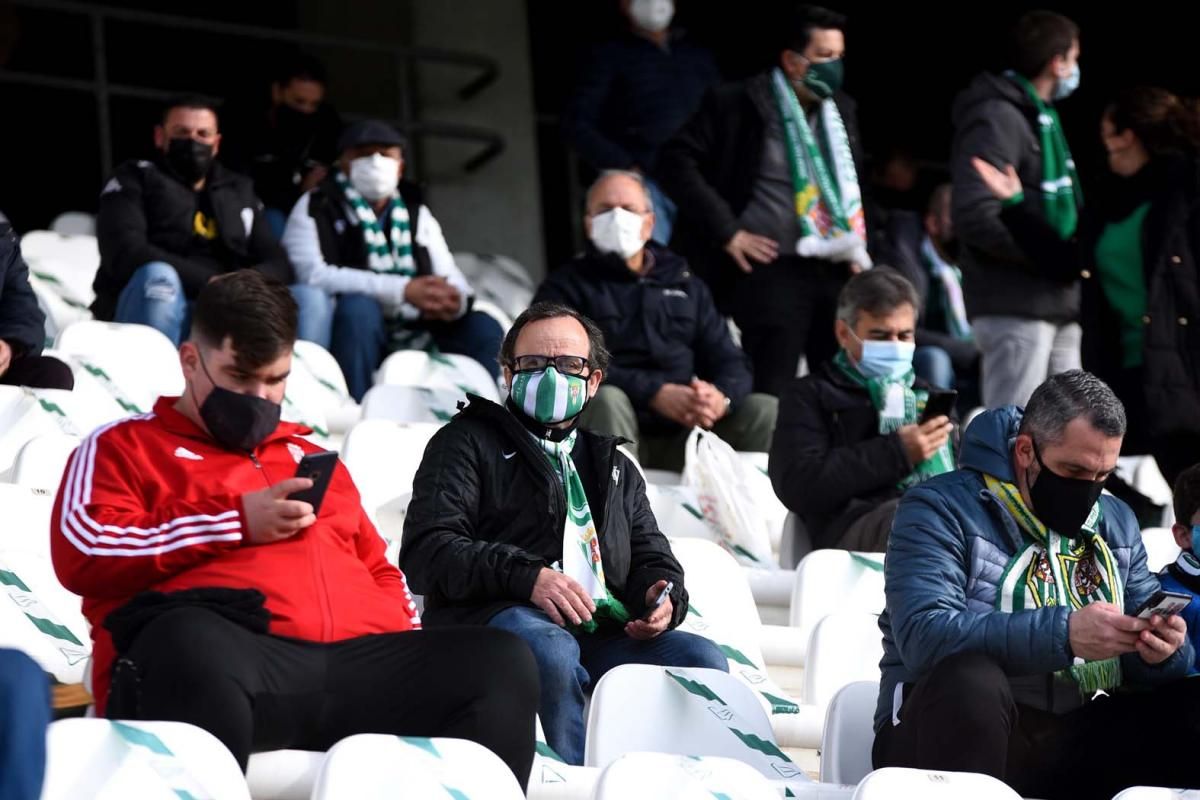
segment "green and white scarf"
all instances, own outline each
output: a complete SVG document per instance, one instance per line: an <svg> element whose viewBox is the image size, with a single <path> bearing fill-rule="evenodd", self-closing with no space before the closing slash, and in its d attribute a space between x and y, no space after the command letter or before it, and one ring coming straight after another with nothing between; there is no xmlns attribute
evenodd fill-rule
<svg viewBox="0 0 1200 800"><path fill-rule="evenodd" d="M1045 219L1063 240L1070 238L1076 231L1080 209L1083 199L1074 162L1069 149L1057 111L1054 107L1043 100L1029 81L1014 71L1004 73L1026 92L1037 108L1040 139L1043 163L1043 173L1041 189L1044 199Z"/></svg>
<svg viewBox="0 0 1200 800"><path fill-rule="evenodd" d="M902 379L865 377L851 362L844 350L839 350L834 359L834 364L846 377L857 385L867 389L874 407L879 415L879 434L888 434L906 425L916 423L928 399L928 393L924 390L914 390L915 375L911 368ZM953 471L955 467L953 448L948 440L932 457L918 464L912 472L898 484L898 488L905 489L941 474Z"/></svg>
<svg viewBox="0 0 1200 800"><path fill-rule="evenodd" d="M359 220L367 250L367 266L375 272L413 277L415 271L409 213L399 193L394 191L391 198L389 220L390 238L385 234L373 209L340 170L335 173L335 178Z"/></svg>
<svg viewBox="0 0 1200 800"><path fill-rule="evenodd" d="M566 501L566 516L563 539L561 564L555 565L564 574L578 582L594 601L596 608L593 619L578 626L583 632L592 633L598 628L597 619L606 618L622 624L630 620L630 615L622 603L611 595L606 584L599 539L583 485L571 455L578 434L574 430L564 441L556 442L531 435L542 447L563 485Z"/></svg>
<svg viewBox="0 0 1200 800"><path fill-rule="evenodd" d="M824 135L833 164L831 170L795 94L780 68L772 71L772 90L782 122L795 199L795 208L801 233L796 252L801 256L826 258L836 261L855 261L866 267L872 265L866 250L866 225L858 178L846 128L833 99L823 100L820 107L820 131Z"/></svg>
<svg viewBox="0 0 1200 800"><path fill-rule="evenodd" d="M937 284L939 298L950 334L958 339L969 340L973 337L965 306L965 301L962 286L962 274L960 268L945 261L936 250L930 238L926 236L921 247L921 254L931 275Z"/></svg>
<svg viewBox="0 0 1200 800"><path fill-rule="evenodd" d="M1077 536L1069 537L1050 530L1029 510L1015 485L985 474L986 486L1011 514L1026 537L1026 543L1009 561L1001 577L1001 585L996 604L997 610L1009 613L1054 606L1066 606L1073 612L1092 602L1106 602L1123 608L1124 588L1117 562L1099 530L1102 514L1099 502L1094 505ZM1060 674L1075 681L1084 697L1090 697L1097 691L1111 689L1120 685L1122 676L1119 658L1088 662L1078 658L1075 664Z"/></svg>

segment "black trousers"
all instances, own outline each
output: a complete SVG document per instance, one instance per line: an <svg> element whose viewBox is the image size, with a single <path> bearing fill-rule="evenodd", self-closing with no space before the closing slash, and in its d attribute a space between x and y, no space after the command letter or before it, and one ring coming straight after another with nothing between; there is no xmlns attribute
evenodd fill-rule
<svg viewBox="0 0 1200 800"><path fill-rule="evenodd" d="M800 356L807 356L809 371L834 356L838 347L834 332L838 295L850 276L848 265L793 256L782 256L770 264L756 265L753 273L738 276L733 317L742 334L742 347L750 359L754 370L754 391L779 396L795 376Z"/></svg>
<svg viewBox="0 0 1200 800"><path fill-rule="evenodd" d="M366 636L325 645L252 632L207 609L183 607L166 613L147 624L115 667L107 713L110 718L184 721L208 730L228 747L244 770L251 752L290 748L324 751L346 736L363 733L462 738L482 744L505 761L523 787L527 784L535 748L535 715L539 700L538 668L525 642L510 633L486 627L462 627Z"/></svg>
<svg viewBox="0 0 1200 800"><path fill-rule="evenodd" d="M68 365L56 358L44 356L14 358L8 368L0 377L0 385L27 386L34 388L72 390L74 382L73 373Z"/></svg>
<svg viewBox="0 0 1200 800"><path fill-rule="evenodd" d="M1123 692L1093 700L1077 710L1059 715L1015 704L1006 675L993 659L979 653L963 653L945 659L915 684L907 686L898 727L887 723L875 738L873 757L875 767L896 766L945 771L968 771L988 774L1004 781L1020 794L1052 800L1107 800L1131 785L1200 788L1200 761L1194 757L1194 743L1200 739L1200 679L1186 679L1143 692Z"/></svg>

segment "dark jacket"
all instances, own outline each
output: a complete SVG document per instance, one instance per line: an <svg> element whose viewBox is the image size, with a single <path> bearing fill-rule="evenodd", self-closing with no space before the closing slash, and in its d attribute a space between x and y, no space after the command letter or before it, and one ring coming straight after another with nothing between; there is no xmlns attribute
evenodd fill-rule
<svg viewBox="0 0 1200 800"><path fill-rule="evenodd" d="M415 478L412 499L407 511L399 560L413 591L425 597L425 624L484 624L498 612L515 605L528 605L539 570L561 559L566 510L565 492L545 453L518 419L501 406L470 394L470 404L431 439ZM616 448L622 440L581 430L573 454L596 525L608 588L636 618L646 611L645 594L660 578L674 582L672 628L681 622L687 611L688 596L683 584L683 572L655 521L638 468Z"/></svg>
<svg viewBox="0 0 1200 800"><path fill-rule="evenodd" d="M576 309L597 323L613 356L605 381L623 390L633 402L641 423L659 427L674 425L648 409L652 398L666 383L689 384L694 376L714 384L737 406L751 390L752 376L747 357L733 341L726 323L717 311L707 286L690 272L683 258L650 242L646 251L653 264L644 277L632 272L618 255L601 253L591 248L568 264L550 274L540 287L533 301L557 301Z"/></svg>
<svg viewBox="0 0 1200 800"><path fill-rule="evenodd" d="M980 357L980 350L975 342L958 338L950 333L946 313L940 302L933 302L940 294L931 294L931 273L922 255L921 249L926 236L920 214L907 210L893 210L888 216L886 236L881 244L881 262L891 265L899 271L914 285L922 302L916 334L917 347L930 346L941 348L950 356L956 374L963 375L973 369Z"/></svg>
<svg viewBox="0 0 1200 800"><path fill-rule="evenodd" d="M817 547L833 547L852 522L882 503L902 495L897 485L914 470L898 433L879 434L879 416L866 389L849 380L830 362L824 363L811 375L793 380L780 399L779 414L770 453L768 472L777 497L803 520ZM914 388L929 389L929 385L918 379Z"/></svg>
<svg viewBox="0 0 1200 800"><path fill-rule="evenodd" d="M1036 261L1063 265L1083 278L1083 366L1113 385L1124 384L1120 377L1122 367L1121 324L1101 286L1095 262L1096 244L1107 220L1122 218L1142 196L1147 196L1151 204L1143 225L1142 244L1147 309L1142 380L1145 396L1147 433L1160 438L1183 432L1200 435L1200 159L1171 159L1147 165L1142 187L1122 186L1110 193L1111 203L1098 204L1081 220L1081 234L1077 241L1062 242L1040 216L1030 212L1024 204L1005 210L1003 220L1022 247Z"/></svg>
<svg viewBox="0 0 1200 800"><path fill-rule="evenodd" d="M1014 614L996 610L1000 583L1006 566L1025 541L1016 521L984 483L984 473L1005 481L1014 481L1010 446L1020 424L1021 410L1011 406L985 412L967 430L958 471L938 476L909 490L900 503L889 540L885 569L886 608L879 621L883 636L882 679L874 726L876 731L891 722L896 684L912 685L944 659L957 653L976 652L993 658L1010 678L1018 703L1061 713L1078 707L1082 702L1077 689L1068 682L1055 680L1052 673L1072 666L1068 606L1049 606ZM1124 588L1123 607L1129 613L1159 588L1159 581L1148 570L1140 529L1130 508L1107 493L1100 498L1102 513L1100 533L1113 552ZM1153 687L1186 677L1194 659L1191 642L1187 642L1161 665L1150 666L1135 652L1120 657L1124 687Z"/></svg>
<svg viewBox="0 0 1200 800"><path fill-rule="evenodd" d="M212 276L244 268L253 268L284 283L293 282L292 267L270 230L249 179L214 162L202 191L208 194L218 233L211 249L215 257L195 257L194 217L198 207L198 193L152 161L138 160L119 165L101 193L96 224L101 261L94 283L96 299L91 308L98 319L112 320L119 295L136 270L149 262L162 261L176 268L187 297L193 300Z"/></svg>
<svg viewBox="0 0 1200 800"><path fill-rule="evenodd" d="M1001 169L1012 164L1027 190L1025 202L1032 213L1042 214L1042 156L1037 124L1037 108L1021 87L1006 77L986 73L977 77L954 101L952 117L955 130L951 159L953 189L952 210L955 232L962 245L960 264L963 270L966 306L972 318L990 315L1014 316L1060 323L1075 321L1079 311L1079 288L1076 271L1033 262L1001 221L1001 205L982 181L970 160L977 156Z"/></svg>
<svg viewBox="0 0 1200 800"><path fill-rule="evenodd" d="M573 97L564 111L564 131L584 160L597 170L637 168L653 172L659 149L689 118L699 105L703 93L721 79L709 50L693 45L676 34L664 49L639 35L628 34L600 45L589 54Z"/></svg>
<svg viewBox="0 0 1200 800"><path fill-rule="evenodd" d="M741 82L722 84L706 93L700 108L684 128L661 149L655 175L664 190L679 206L671 245L709 285L722 312L730 313L731 285L741 272L723 248L740 227L739 219L751 198L765 146L766 122L752 94L753 82L765 80L762 75ZM846 128L866 206L863 162L854 101L841 91L833 96ZM795 243L780 242L781 254L794 254ZM759 298L766 304L775 305L769 296ZM796 269L807 268L801 262Z"/></svg>
<svg viewBox="0 0 1200 800"><path fill-rule="evenodd" d="M0 224L0 339L8 343L16 357L35 356L41 353L45 342L44 317L29 281L29 269L21 254L19 243L9 223L3 220Z"/></svg>

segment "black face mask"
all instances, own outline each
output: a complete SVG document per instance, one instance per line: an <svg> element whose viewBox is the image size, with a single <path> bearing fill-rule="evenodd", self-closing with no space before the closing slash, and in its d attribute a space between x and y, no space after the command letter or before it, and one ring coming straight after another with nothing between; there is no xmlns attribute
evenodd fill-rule
<svg viewBox="0 0 1200 800"><path fill-rule="evenodd" d="M202 358L201 365L213 388L199 409L200 416L213 439L227 449L250 453L278 427L281 413L280 405L261 398L237 393L218 386L213 381Z"/></svg>
<svg viewBox="0 0 1200 800"><path fill-rule="evenodd" d="M190 187L206 176L214 158L213 145L188 138L171 138L168 143L164 158L166 164L173 173Z"/></svg>
<svg viewBox="0 0 1200 800"><path fill-rule="evenodd" d="M1103 482L1081 479L1066 478L1051 471L1042 460L1037 444L1033 443L1035 457L1041 469L1035 483L1028 485L1034 513L1041 522L1056 533L1069 538L1077 537L1092 508L1100 497L1104 486Z"/></svg>

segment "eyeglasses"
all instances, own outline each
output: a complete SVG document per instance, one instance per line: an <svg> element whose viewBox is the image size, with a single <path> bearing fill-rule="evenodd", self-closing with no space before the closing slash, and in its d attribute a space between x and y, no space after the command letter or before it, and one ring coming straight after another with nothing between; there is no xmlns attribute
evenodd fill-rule
<svg viewBox="0 0 1200 800"><path fill-rule="evenodd" d="M513 363L517 372L541 371L552 364L559 373L570 375L581 375L589 365L588 359L577 356L563 355L554 357L542 355L528 355L515 357Z"/></svg>

